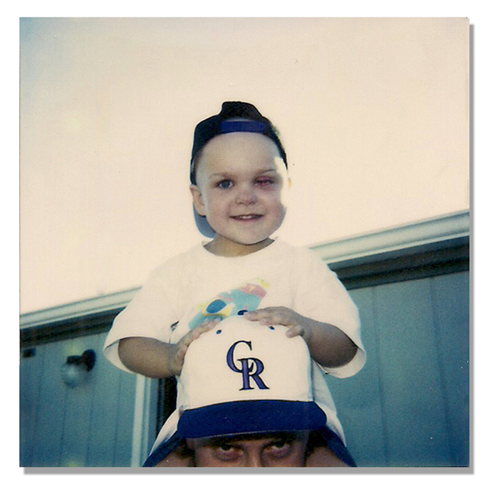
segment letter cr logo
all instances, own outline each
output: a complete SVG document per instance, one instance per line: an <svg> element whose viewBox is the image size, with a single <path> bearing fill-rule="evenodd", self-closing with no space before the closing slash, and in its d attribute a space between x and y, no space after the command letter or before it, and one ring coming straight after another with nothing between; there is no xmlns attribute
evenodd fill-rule
<svg viewBox="0 0 487 487"><path fill-rule="evenodd" d="M260 377L260 375L264 369L264 365L262 361L257 358L251 357L240 359L238 359L242 366L240 369L236 366L234 358L234 350L239 343L244 343L252 350L251 341L240 340L233 344L228 351L226 359L228 366L233 371L242 374L243 386L240 390L250 390L254 389L250 384L250 378L252 378L259 389L269 389Z"/></svg>

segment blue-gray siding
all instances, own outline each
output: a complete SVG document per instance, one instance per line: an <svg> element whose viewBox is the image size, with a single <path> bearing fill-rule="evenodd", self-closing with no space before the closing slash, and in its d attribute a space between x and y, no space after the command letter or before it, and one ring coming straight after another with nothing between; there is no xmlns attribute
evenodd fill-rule
<svg viewBox="0 0 487 487"><path fill-rule="evenodd" d="M20 378L20 465L27 467L102 467L130 466L135 388L135 376L119 371L104 358L101 350L106 334L100 334L68 340L55 342L37 346L35 356L21 359ZM81 355L88 348L97 352L97 363L84 384L74 389L68 388L61 380L61 368L69 355Z"/></svg>
<svg viewBox="0 0 487 487"><path fill-rule="evenodd" d="M467 271L442 276L354 290L351 294L361 313L364 344L367 348L368 358L365 368L356 376L345 380L330 378L329 382L341 419L346 431L348 445L360 466L382 466L395 467L418 466L465 466L469 464L469 279Z"/></svg>
<svg viewBox="0 0 487 487"><path fill-rule="evenodd" d="M347 437L348 446L360 466L461 466L469 464L469 284L467 271L435 277L352 290L351 294L361 313L364 341L368 355L367 363L359 374L349 379L328 378ZM135 377L112 367L101 354L105 333L38 345L35 356L21 359L21 465L38 467L75 466L130 466L135 385ZM68 355L78 355L90 348L96 350L98 360L86 383L79 388L69 389L63 383L59 374Z"/></svg>

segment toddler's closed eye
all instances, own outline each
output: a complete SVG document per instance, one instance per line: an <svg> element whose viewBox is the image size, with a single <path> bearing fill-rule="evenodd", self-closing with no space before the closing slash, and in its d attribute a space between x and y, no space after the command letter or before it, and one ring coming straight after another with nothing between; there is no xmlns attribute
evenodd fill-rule
<svg viewBox="0 0 487 487"><path fill-rule="evenodd" d="M273 185L274 184L274 180L270 178L260 178L257 180L257 184L264 187Z"/></svg>

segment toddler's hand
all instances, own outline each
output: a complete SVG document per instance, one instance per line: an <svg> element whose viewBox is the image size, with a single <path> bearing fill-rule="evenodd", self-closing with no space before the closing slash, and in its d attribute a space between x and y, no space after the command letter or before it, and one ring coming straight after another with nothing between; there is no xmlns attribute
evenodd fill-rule
<svg viewBox="0 0 487 487"><path fill-rule="evenodd" d="M216 324L220 323L220 319L215 319L203 324L202 324L182 337L174 346L170 359L170 367L173 375L178 376L181 374L182 367L184 362L184 358L190 344L204 333L212 329Z"/></svg>
<svg viewBox="0 0 487 487"><path fill-rule="evenodd" d="M286 307L267 307L243 314L245 318L251 321L258 321L265 326L279 325L289 327L285 334L289 337L302 336L304 340L308 343L311 338L311 330L309 326L307 318Z"/></svg>

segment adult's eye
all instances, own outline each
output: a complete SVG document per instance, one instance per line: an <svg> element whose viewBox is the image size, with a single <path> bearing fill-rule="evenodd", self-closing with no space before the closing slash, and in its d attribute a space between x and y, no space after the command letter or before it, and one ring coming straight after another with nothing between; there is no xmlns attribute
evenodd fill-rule
<svg viewBox="0 0 487 487"><path fill-rule="evenodd" d="M283 440L279 440L266 447L267 452L271 455L278 458L284 457L288 455L292 450L293 446L291 442Z"/></svg>
<svg viewBox="0 0 487 487"><path fill-rule="evenodd" d="M217 457L221 460L231 462L229 461L234 461L238 459L240 453L239 449L229 444L224 444L215 448L214 452Z"/></svg>

